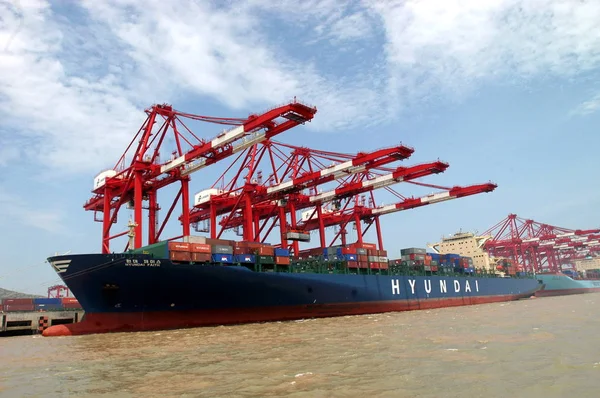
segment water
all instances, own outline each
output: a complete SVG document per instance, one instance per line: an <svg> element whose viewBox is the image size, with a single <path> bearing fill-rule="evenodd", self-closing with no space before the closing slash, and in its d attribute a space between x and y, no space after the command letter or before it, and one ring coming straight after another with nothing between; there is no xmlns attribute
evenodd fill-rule
<svg viewBox="0 0 600 398"><path fill-rule="evenodd" d="M33 336L0 338L0 396L15 397L40 396L131 397L147 396L168 397L449 397L600 397L600 349L597 338L600 327L600 294L588 294L434 310L277 323L191 329L170 331L52 338Z"/></svg>

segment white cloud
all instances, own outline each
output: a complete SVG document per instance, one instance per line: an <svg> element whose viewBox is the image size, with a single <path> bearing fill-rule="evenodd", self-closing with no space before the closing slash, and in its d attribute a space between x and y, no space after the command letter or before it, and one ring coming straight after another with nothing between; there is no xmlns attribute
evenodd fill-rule
<svg viewBox="0 0 600 398"><path fill-rule="evenodd" d="M453 96L470 91L483 81L492 79L504 82L517 82L532 76L540 77L569 76L597 67L600 62L600 31L596 28L600 15L600 2L584 2L576 0L448 0L441 2L428 2L413 0L391 1L373 1L369 2L370 8L379 13L383 22L387 39L386 50L389 62L389 73L394 83L393 90L415 97L448 90Z"/></svg>
<svg viewBox="0 0 600 398"><path fill-rule="evenodd" d="M184 100L197 99L220 102L231 109L230 116L242 116L295 97L316 105L319 111L310 128L342 129L349 125L363 125L391 119L406 105L418 104L423 98L446 93L451 97L463 95L489 80L517 82L526 77L571 76L596 67L600 61L600 31L594 27L600 18L600 2L547 0L450 0L435 3L412 0L339 3L333 0L307 2L248 0L229 6L214 7L209 3L189 0L136 2L131 0L87 2L75 14L63 15L42 0L14 3L0 0L0 52L0 79L1 157L15 160L24 155L51 168L90 174L108 166L119 156L144 119L142 109L154 102L172 102L177 109ZM287 36L272 27L275 20L283 23Z"/></svg>
<svg viewBox="0 0 600 398"><path fill-rule="evenodd" d="M598 94L586 101L585 101L572 110L571 113L572 116L577 115L583 116L588 115L594 113L600 109L600 94Z"/></svg>

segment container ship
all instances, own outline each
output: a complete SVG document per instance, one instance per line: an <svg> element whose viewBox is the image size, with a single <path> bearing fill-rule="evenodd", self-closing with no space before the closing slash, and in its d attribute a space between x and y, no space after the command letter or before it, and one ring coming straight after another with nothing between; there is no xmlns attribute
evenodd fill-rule
<svg viewBox="0 0 600 398"><path fill-rule="evenodd" d="M600 270L587 270L582 277L576 273L565 270L561 272L547 273L539 273L535 276L542 284L541 289L535 293L536 297L542 297L568 295L600 292Z"/></svg>
<svg viewBox="0 0 600 398"><path fill-rule="evenodd" d="M75 324L53 326L44 331L44 336L54 336L167 329L243 323L366 314L480 304L521 299L534 295L541 285L530 275L501 278L494 274L478 273L470 266L468 258L452 255L439 261L434 260L420 248L402 249L402 259L388 260L386 251L376 249L374 244L360 244L307 250L291 257L289 250L253 242L220 240L189 236L184 242L166 241L122 253L68 255L49 257L49 261L64 282L79 300L86 313L83 321Z"/></svg>
<svg viewBox="0 0 600 398"><path fill-rule="evenodd" d="M295 100L244 119L206 116L177 111L170 104L156 104L145 110L147 118L113 168L96 175L91 196L83 208L94 213L94 220L102 223L102 248L99 254L57 255L48 259L60 277L78 299L86 312L83 322L47 328L44 336L150 330L414 310L514 300L529 297L539 288L539 282L530 275L510 275L507 279L492 273L475 272L469 259L458 256L429 256L423 248L404 249L399 259L390 261L382 243L380 216L495 190L494 183L446 187L418 182L420 178L445 172L449 164L439 161L406 166L393 165L410 157L415 149L401 144L353 154L317 150L273 141L275 136L312 120L317 108ZM192 196L189 191L190 175L231 157L235 159L212 186ZM376 206L373 191L383 189L393 193L391 185L403 182L440 191L416 198L394 193L400 202ZM199 138L183 120L234 126L209 139ZM168 186L180 186L163 219L159 220L158 191ZM161 239L161 234L179 201L181 234L171 239ZM126 205L133 213L129 231L111 232L120 211ZM111 253L110 240L126 235L130 237L124 253ZM310 232L319 230L319 248L300 250L300 245L310 241ZM375 224L377 244L365 244L364 233ZM235 231L241 238L235 241L220 239L225 231ZM325 228L336 228L337 236L327 245ZM278 225L280 241L269 246L270 234ZM352 244L347 236L350 223L357 232ZM194 236L191 227L211 237ZM177 148L164 148L169 141Z"/></svg>

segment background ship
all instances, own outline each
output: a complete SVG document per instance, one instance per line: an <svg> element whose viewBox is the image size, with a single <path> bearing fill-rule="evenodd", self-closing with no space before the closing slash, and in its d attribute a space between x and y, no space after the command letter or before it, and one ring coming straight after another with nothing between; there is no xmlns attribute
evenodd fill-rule
<svg viewBox="0 0 600 398"><path fill-rule="evenodd" d="M543 284L542 288L536 292L536 297L541 297L565 295L591 293L600 292L600 270L595 270L591 271L588 271L584 277L577 276L573 274L570 276L563 273L544 273L536 275L536 279L540 280Z"/></svg>

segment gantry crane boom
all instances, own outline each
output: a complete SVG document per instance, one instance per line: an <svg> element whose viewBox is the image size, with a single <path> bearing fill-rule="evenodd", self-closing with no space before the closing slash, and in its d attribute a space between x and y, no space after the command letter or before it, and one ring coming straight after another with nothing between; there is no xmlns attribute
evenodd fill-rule
<svg viewBox="0 0 600 398"><path fill-rule="evenodd" d="M193 115L176 111L169 105L155 105L146 111L148 117L120 159L115 168L97 177L93 191L96 195L84 205L85 209L103 213L103 239L102 252L109 252L109 240L124 233L119 234L111 237L109 233L111 224L115 223L118 211L124 203L132 201L134 210L134 243L136 248L142 246L142 218L143 200L149 200L149 234L148 243L154 243L158 238L155 225L158 208L156 200L156 191L177 181L181 181L181 188L177 198L181 197L183 212L183 235L189 235L189 198L188 185L190 173L208 165L224 159L250 145L270 138L288 129L311 120L316 112L316 108L295 101L285 105L274 108L261 115L252 115L246 120L230 118L216 118ZM200 139L182 122L182 118L221 124L234 124L236 127L219 135L210 141ZM180 155L166 162L159 162L159 151L169 130L171 130L177 147L175 154ZM128 152L137 140L138 144L128 167L124 167ZM161 117L165 120L157 132L153 132L154 125ZM183 132L187 132L196 143L184 136ZM165 226L166 219L158 232ZM184 128L178 129L178 123Z"/></svg>

